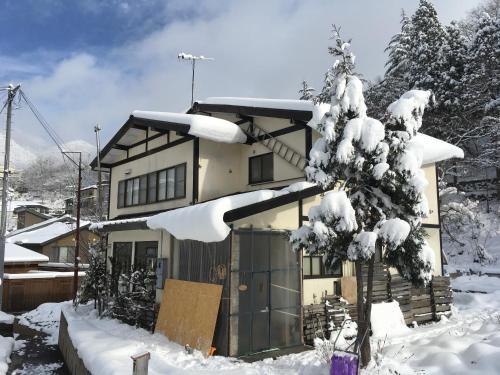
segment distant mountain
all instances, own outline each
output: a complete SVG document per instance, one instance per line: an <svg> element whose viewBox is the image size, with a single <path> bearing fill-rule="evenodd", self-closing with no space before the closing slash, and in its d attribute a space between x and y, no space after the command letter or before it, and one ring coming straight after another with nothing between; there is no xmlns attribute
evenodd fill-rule
<svg viewBox="0 0 500 375"><path fill-rule="evenodd" d="M28 166L36 159L36 155L26 147L22 146L14 140L11 140L10 166L12 170L17 171L25 169ZM5 134L1 133L0 136L0 165L3 165L4 159Z"/></svg>

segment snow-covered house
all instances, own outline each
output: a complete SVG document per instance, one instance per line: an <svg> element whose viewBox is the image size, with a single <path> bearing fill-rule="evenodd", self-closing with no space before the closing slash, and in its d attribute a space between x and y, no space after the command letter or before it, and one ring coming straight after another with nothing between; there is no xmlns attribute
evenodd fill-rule
<svg viewBox="0 0 500 375"><path fill-rule="evenodd" d="M46 220L8 233L6 237L7 242L20 245L25 248L33 250L48 257L52 266L63 266L73 267L76 241L76 219L68 215L63 216L52 218ZM89 230L90 222L82 221L80 224L80 255L81 263L87 263L89 245L97 241L97 235Z"/></svg>
<svg viewBox="0 0 500 375"><path fill-rule="evenodd" d="M320 187L304 182L304 170L310 150L320 135L313 128L327 109L308 101L240 98L211 98L195 104L186 114L135 111L101 151L101 166L110 172L109 221L94 225L93 229L108 233L108 255L113 257L114 264L123 267L132 265L156 268L161 278L170 277L179 279L224 284L223 294L214 342L220 355L241 355L273 348L291 347L302 343L302 305L312 303L325 293L334 294L334 285L354 273L351 263L340 264L333 270L326 270L321 257L291 253L286 234L306 221L309 208L319 202ZM413 142L424 151L423 168L429 182L426 193L431 213L425 221L429 243L435 251L436 274L442 274L441 240L438 209L437 181L435 163L449 158L462 156L461 150L447 143L420 133ZM157 295L160 302L163 283L159 282Z"/></svg>

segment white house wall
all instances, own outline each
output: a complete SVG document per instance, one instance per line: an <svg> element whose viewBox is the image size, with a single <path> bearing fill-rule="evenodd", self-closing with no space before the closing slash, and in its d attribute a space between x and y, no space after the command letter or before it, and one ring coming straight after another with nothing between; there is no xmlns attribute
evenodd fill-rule
<svg viewBox="0 0 500 375"><path fill-rule="evenodd" d="M193 141L186 142L142 158L113 167L111 175L110 208L110 220L119 215L139 214L144 212L160 210L165 210L189 205L192 200L193 159L193 158ZM129 207L117 208L117 194L119 181L135 177L177 165L182 163L186 163L186 197L167 201Z"/></svg>

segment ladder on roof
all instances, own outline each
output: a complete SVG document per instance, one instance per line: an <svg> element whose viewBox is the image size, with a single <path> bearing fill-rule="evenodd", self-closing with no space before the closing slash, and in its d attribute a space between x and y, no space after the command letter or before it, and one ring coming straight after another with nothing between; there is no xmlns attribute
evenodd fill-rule
<svg viewBox="0 0 500 375"><path fill-rule="evenodd" d="M287 145L273 136L265 130L256 125L252 122L250 122L247 127L243 129L247 135L255 141L260 143L277 155L300 170L303 171L308 164L308 159L300 153Z"/></svg>

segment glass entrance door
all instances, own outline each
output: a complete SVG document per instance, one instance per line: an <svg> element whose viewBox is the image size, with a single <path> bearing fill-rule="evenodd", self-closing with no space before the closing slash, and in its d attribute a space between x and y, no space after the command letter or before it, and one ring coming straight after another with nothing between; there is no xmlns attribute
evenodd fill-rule
<svg viewBox="0 0 500 375"><path fill-rule="evenodd" d="M239 237L239 248L236 255L239 259L238 264L239 268L233 276L233 280L238 282L238 354L242 355L275 348L283 348L301 344L301 330L300 317L301 311L299 255L291 250L290 245L283 232L267 230L241 230L236 232Z"/></svg>

